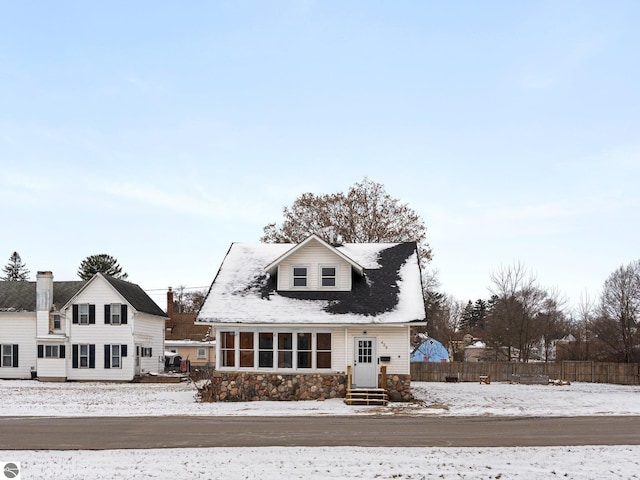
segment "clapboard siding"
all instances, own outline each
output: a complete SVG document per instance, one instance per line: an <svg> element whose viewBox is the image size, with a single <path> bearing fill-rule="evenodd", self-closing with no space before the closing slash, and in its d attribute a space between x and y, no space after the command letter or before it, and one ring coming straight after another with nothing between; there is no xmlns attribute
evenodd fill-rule
<svg viewBox="0 0 640 480"><path fill-rule="evenodd" d="M141 373L154 372L162 371L164 368L164 341L165 323L163 318L153 316L148 314L138 313L135 319L134 338L134 343L142 347L152 348L152 357L141 357Z"/></svg>
<svg viewBox="0 0 640 480"><path fill-rule="evenodd" d="M351 291L351 265L319 242L317 241L312 241L302 248L288 257L279 264L278 269L278 290L293 290L292 283L292 266L305 266L308 270L308 284L305 290L320 290L321 267L335 266L338 268L335 288L330 290ZM295 288L297 291L301 288Z"/></svg>
<svg viewBox="0 0 640 480"><path fill-rule="evenodd" d="M18 345L18 367L0 367L0 378L7 379L24 379L31 378L31 368L36 368L36 317L35 313L20 313L2 312L0 315L0 344L5 344Z"/></svg>
<svg viewBox="0 0 640 480"><path fill-rule="evenodd" d="M394 374L410 374L409 341L409 326L393 327L387 327L366 325L361 327L348 329L347 348L347 364L352 365L355 357L354 350L354 342L355 337L377 337L377 357L386 356L390 356L390 361L378 365L387 365L387 373Z"/></svg>

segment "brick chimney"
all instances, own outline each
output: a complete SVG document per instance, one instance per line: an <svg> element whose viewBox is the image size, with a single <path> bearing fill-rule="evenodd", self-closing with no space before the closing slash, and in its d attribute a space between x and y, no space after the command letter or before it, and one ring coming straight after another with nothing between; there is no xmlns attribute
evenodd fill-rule
<svg viewBox="0 0 640 480"><path fill-rule="evenodd" d="M165 326L167 330L172 331L174 323L173 320L174 311L174 307L173 294L172 287L168 287L167 296L167 308L166 312L169 319L165 321L166 325Z"/></svg>

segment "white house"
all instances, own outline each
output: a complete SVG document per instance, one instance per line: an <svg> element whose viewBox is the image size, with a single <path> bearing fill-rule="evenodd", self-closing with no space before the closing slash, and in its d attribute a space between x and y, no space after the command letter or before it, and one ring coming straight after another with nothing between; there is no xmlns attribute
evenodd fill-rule
<svg viewBox="0 0 640 480"><path fill-rule="evenodd" d="M88 281L54 282L52 272L38 272L36 282L0 282L0 346L2 353L0 364L0 378L36 378L47 381L84 380L130 381L138 375L163 372L164 335L166 315L138 285L98 273Z"/></svg>
<svg viewBox="0 0 640 480"><path fill-rule="evenodd" d="M296 399L342 397L349 388L377 388L381 380L381 366L385 367L387 384L382 386L393 400L410 399L410 326L425 323L425 312L416 242L331 245L314 234L298 244L232 244L212 284L195 322L212 325L217 340L216 369L211 388L219 390L212 396L217 400Z"/></svg>

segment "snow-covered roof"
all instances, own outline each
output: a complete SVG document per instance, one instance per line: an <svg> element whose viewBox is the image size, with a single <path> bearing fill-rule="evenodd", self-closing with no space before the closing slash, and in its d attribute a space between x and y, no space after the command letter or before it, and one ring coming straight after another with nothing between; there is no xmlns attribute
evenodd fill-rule
<svg viewBox="0 0 640 480"><path fill-rule="evenodd" d="M196 321L212 323L269 324L399 324L426 320L417 248L415 241L402 243L350 244L333 247L363 268L363 275L354 275L352 291L276 291L275 277L267 273L266 268L293 248L297 244L234 243L229 250L214 280Z"/></svg>

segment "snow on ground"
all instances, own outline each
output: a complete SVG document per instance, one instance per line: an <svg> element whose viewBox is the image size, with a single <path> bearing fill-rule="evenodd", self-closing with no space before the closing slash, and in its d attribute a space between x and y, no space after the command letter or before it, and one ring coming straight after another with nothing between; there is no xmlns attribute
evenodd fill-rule
<svg viewBox="0 0 640 480"><path fill-rule="evenodd" d="M120 416L187 415L227 416L232 415L347 415L396 414L452 416L483 415L569 416L588 415L640 415L640 386L579 383L563 386L541 385L521 385L505 383L492 383L488 385L476 383L434 383L416 382L412 383L416 402L392 404L387 408L349 407L340 399L321 401L280 402L200 403L195 400L197 391L193 383L167 384L96 383L73 382L61 383L44 383L33 381L0 381L0 416Z"/></svg>
<svg viewBox="0 0 640 480"><path fill-rule="evenodd" d="M84 451L0 451L0 462L21 462L21 479L89 479L103 480L115 478L140 479L250 479L293 478L316 479L339 478L368 479L454 479L567 478L571 479L640 478L640 446L622 446L482 448L372 448L350 447L284 448L280 447ZM32 381L0 381L0 415L74 416L215 415L359 415L383 414L424 415L523 415L531 416L622 415L640 415L640 387L581 383L564 386L458 383L413 383L417 402L409 404L393 404L390 408L348 407L340 400L300 402L266 402L201 404L196 402L194 385L188 384L43 383Z"/></svg>

